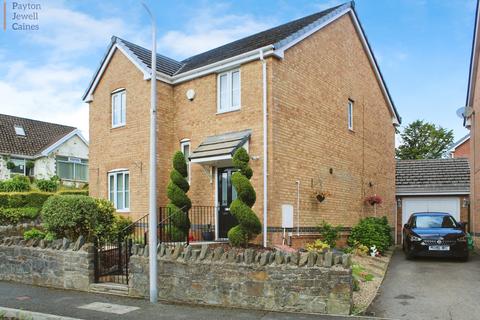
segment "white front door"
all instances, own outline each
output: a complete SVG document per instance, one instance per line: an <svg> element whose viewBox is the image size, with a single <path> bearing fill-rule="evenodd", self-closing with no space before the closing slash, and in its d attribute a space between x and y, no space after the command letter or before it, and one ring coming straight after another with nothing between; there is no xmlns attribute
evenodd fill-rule
<svg viewBox="0 0 480 320"><path fill-rule="evenodd" d="M426 197L404 198L402 200L402 226L407 222L412 213L421 212L443 212L451 214L457 221L460 221L460 197L448 197Z"/></svg>

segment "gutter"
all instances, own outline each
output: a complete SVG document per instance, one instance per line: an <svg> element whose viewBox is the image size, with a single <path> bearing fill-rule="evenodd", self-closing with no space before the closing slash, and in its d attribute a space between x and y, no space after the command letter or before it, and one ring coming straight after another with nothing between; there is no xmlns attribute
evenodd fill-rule
<svg viewBox="0 0 480 320"><path fill-rule="evenodd" d="M268 208L268 173L267 160L268 152L267 127L268 123L267 119L268 115L267 110L267 67L266 62L264 58L264 53L261 48L259 54L260 60L262 64L262 84L263 88L262 97L263 123L263 246L267 248L267 234L268 214L267 216Z"/></svg>

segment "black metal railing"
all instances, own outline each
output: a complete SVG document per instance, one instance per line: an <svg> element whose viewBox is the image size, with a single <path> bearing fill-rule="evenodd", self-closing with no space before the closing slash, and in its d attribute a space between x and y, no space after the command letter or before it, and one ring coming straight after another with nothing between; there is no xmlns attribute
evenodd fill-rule
<svg viewBox="0 0 480 320"><path fill-rule="evenodd" d="M116 238L110 239L95 238L94 242L95 246L94 256L95 272L95 282L111 282L123 284L128 284L128 265L132 250L133 244L144 246L148 244L149 226L149 215L145 215L121 231ZM162 243L169 246L179 243L190 243L215 240L215 216L217 213L217 207L211 206L194 206L184 214L188 215L190 222L190 227L188 232L178 230L173 222L174 217L172 209L165 207L160 207L158 213L158 218L156 228L158 243Z"/></svg>

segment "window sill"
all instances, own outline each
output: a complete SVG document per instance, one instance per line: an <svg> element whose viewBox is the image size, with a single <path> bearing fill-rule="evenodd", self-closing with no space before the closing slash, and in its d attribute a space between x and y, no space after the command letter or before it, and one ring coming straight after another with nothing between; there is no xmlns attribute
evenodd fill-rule
<svg viewBox="0 0 480 320"><path fill-rule="evenodd" d="M349 128L348 131L353 134L355 133L354 129Z"/></svg>
<svg viewBox="0 0 480 320"><path fill-rule="evenodd" d="M122 128L126 127L126 124L119 124L121 125L112 126L111 129L115 129Z"/></svg>
<svg viewBox="0 0 480 320"><path fill-rule="evenodd" d="M241 110L241 108L236 108L238 109L233 109L222 111L218 111L217 110L216 115L226 114L227 113L237 112Z"/></svg>
<svg viewBox="0 0 480 320"><path fill-rule="evenodd" d="M119 213L130 213L130 209L120 209L122 210L116 209L116 212Z"/></svg>

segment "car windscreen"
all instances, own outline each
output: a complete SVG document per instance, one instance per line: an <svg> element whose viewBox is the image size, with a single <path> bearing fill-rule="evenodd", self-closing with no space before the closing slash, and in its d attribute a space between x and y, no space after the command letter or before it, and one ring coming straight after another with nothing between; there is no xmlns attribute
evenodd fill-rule
<svg viewBox="0 0 480 320"><path fill-rule="evenodd" d="M414 220L414 227L423 229L424 227L425 229L432 228L456 228L457 224L454 219L450 216L436 215L422 215L420 216L416 216Z"/></svg>

